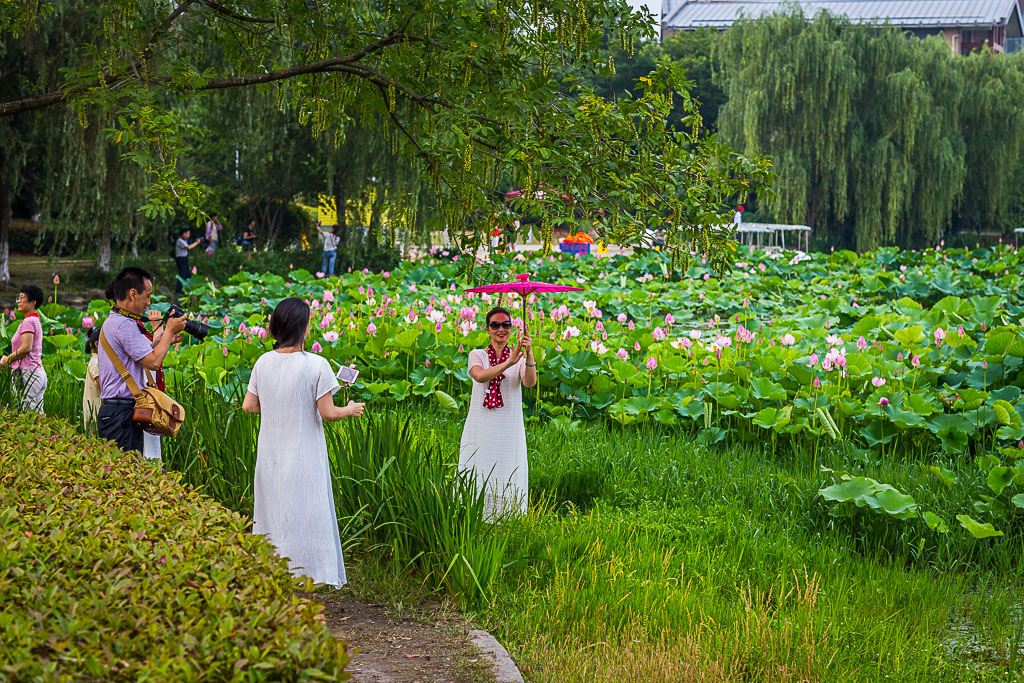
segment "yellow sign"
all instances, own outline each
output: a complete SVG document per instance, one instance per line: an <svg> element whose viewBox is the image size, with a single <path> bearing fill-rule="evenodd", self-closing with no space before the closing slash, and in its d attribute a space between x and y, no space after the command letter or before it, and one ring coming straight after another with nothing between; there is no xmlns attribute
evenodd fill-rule
<svg viewBox="0 0 1024 683"><path fill-rule="evenodd" d="M602 254L606 254L608 253L608 249L604 242L600 241L597 248L597 253Z"/></svg>
<svg viewBox="0 0 1024 683"><path fill-rule="evenodd" d="M318 222L323 226L333 226L338 224L335 198L324 193L320 193L318 199Z"/></svg>

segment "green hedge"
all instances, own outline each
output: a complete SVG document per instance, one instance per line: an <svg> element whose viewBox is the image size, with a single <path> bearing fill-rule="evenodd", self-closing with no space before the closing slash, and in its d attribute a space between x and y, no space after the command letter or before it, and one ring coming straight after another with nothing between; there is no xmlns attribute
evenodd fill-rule
<svg viewBox="0 0 1024 683"><path fill-rule="evenodd" d="M181 484L177 474L161 474L158 469L134 456L126 456L109 444L79 435L64 421L0 410L0 680L255 680L344 679L348 653L324 626L319 606L296 597L294 590L306 584L293 579L268 542L247 532L247 520Z"/></svg>

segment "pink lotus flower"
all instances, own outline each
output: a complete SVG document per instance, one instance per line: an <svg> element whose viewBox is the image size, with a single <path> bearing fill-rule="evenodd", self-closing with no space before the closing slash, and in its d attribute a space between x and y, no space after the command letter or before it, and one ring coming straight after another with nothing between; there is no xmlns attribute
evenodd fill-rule
<svg viewBox="0 0 1024 683"><path fill-rule="evenodd" d="M382 273L382 277L385 279L387 279L391 277L391 276L390 272L386 271L385 271L383 272Z"/></svg>
<svg viewBox="0 0 1024 683"><path fill-rule="evenodd" d="M603 323L600 321L598 321L595 326L595 330L601 332L603 332L605 328L604 327Z"/></svg>
<svg viewBox="0 0 1024 683"><path fill-rule="evenodd" d="M376 325L372 322L370 322L367 327L366 330L367 334L372 335L376 334L377 330L377 329Z"/></svg>
<svg viewBox="0 0 1024 683"><path fill-rule="evenodd" d="M872 385L877 388L885 385L886 381L884 378L875 376L871 380Z"/></svg>
<svg viewBox="0 0 1024 683"><path fill-rule="evenodd" d="M808 362L810 367L814 367L819 363L819 358L816 353L812 353L809 358Z"/></svg>
<svg viewBox="0 0 1024 683"><path fill-rule="evenodd" d="M335 297L332 291L326 289L323 293L322 298L324 302L335 302Z"/></svg>
<svg viewBox="0 0 1024 683"><path fill-rule="evenodd" d="M87 329L93 328L95 323L93 317L87 316L82 319L82 326Z"/></svg>
<svg viewBox="0 0 1024 683"><path fill-rule="evenodd" d="M889 405L889 400L885 397L881 397L879 400L877 405L882 406L880 407L885 407Z"/></svg>
<svg viewBox="0 0 1024 683"><path fill-rule="evenodd" d="M631 331L633 331L635 328L634 322L631 320L630 320L627 327Z"/></svg>
<svg viewBox="0 0 1024 683"><path fill-rule="evenodd" d="M705 298L705 296L702 292L700 295L699 293L698 299L699 301L703 301Z"/></svg>
<svg viewBox="0 0 1024 683"><path fill-rule="evenodd" d="M617 321L621 324L621 323L625 323L627 321L627 317L625 313L620 313L616 318Z"/></svg>
<svg viewBox="0 0 1024 683"><path fill-rule="evenodd" d="M862 351L868 348L868 344L864 336L862 336L856 341L856 346L859 351Z"/></svg>
<svg viewBox="0 0 1024 683"><path fill-rule="evenodd" d="M789 346L794 345L796 341L795 337L790 333L785 333L780 340L780 343L784 346Z"/></svg>
<svg viewBox="0 0 1024 683"><path fill-rule="evenodd" d="M645 364L646 368L650 371L654 371L658 366L657 359L653 356L648 358Z"/></svg>
<svg viewBox="0 0 1024 683"><path fill-rule="evenodd" d="M634 345L635 351L640 351L641 349L641 347L638 341L636 341Z"/></svg>
<svg viewBox="0 0 1024 683"><path fill-rule="evenodd" d="M662 328L656 327L651 334L656 341L660 341L665 339L667 335Z"/></svg>
<svg viewBox="0 0 1024 683"><path fill-rule="evenodd" d="M902 361L903 360L903 356L902 352L898 352L897 355L897 359L898 361Z"/></svg>
<svg viewBox="0 0 1024 683"><path fill-rule="evenodd" d="M941 348L943 340L946 338L946 332L943 328L939 327L934 330L933 336L936 346Z"/></svg>
<svg viewBox="0 0 1024 683"><path fill-rule="evenodd" d="M667 313L665 317L665 321L666 325L670 326L674 324L675 320L671 313Z"/></svg>
<svg viewBox="0 0 1024 683"><path fill-rule="evenodd" d="M319 271L315 273L315 275L317 279L322 279L324 276L325 278L325 273L321 271Z"/></svg>
<svg viewBox="0 0 1024 683"><path fill-rule="evenodd" d="M197 267L195 266L193 266L191 270L191 271L193 275L197 274Z"/></svg>
<svg viewBox="0 0 1024 683"><path fill-rule="evenodd" d="M319 342L314 341L311 347L311 351L314 353L320 353L323 349Z"/></svg>
<svg viewBox="0 0 1024 683"><path fill-rule="evenodd" d="M680 341L680 345L685 348L689 349L693 346L693 342L688 338L683 337Z"/></svg>
<svg viewBox="0 0 1024 683"><path fill-rule="evenodd" d="M917 355L913 355L911 359L911 365L916 368L920 366L920 360L918 356Z"/></svg>
<svg viewBox="0 0 1024 683"><path fill-rule="evenodd" d="M623 348L619 348L616 355L619 359L624 360L628 357L628 355L627 351Z"/></svg>
<svg viewBox="0 0 1024 683"><path fill-rule="evenodd" d="M815 376L812 383L812 386L816 389L820 388L821 384L820 379L816 376Z"/></svg>
<svg viewBox="0 0 1024 683"><path fill-rule="evenodd" d="M966 334L964 329L962 325L961 324L958 328L957 333L959 338L964 338Z"/></svg>
<svg viewBox="0 0 1024 683"><path fill-rule="evenodd" d="M431 365L429 358L427 359L425 359L425 367L430 367Z"/></svg>
<svg viewBox="0 0 1024 683"><path fill-rule="evenodd" d="M339 336L339 332L333 331L328 331L324 333L323 337L328 343L332 343L338 340Z"/></svg>
<svg viewBox="0 0 1024 683"><path fill-rule="evenodd" d="M55 274L53 278L53 284L58 285L60 282L59 274Z"/></svg>

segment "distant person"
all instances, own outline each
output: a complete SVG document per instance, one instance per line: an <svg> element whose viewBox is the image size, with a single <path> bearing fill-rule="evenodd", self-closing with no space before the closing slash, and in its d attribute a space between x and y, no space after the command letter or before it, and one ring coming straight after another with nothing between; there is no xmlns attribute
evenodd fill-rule
<svg viewBox="0 0 1024 683"><path fill-rule="evenodd" d="M744 210L744 206L740 205L735 213L733 222L736 227L742 226L742 214Z"/></svg>
<svg viewBox="0 0 1024 683"><path fill-rule="evenodd" d="M509 344L513 326L510 311L497 306L487 313L485 320L487 333L491 340L487 348L469 351L468 374L474 380L469 410L460 442L459 469L472 475L485 496L484 511L486 520L495 521L503 516L525 514L528 507L528 471L527 450L522 401L522 386L533 387L537 385L537 374L530 336L524 331L515 347Z"/></svg>
<svg viewBox="0 0 1024 683"><path fill-rule="evenodd" d="M265 535L277 549L279 555L288 558L293 575L310 577L316 582L340 587L347 581L338 526L323 422L361 416L365 404L350 402L344 407L335 406L333 395L341 387L330 364L324 357L304 351L310 328L310 306L299 298L286 298L278 304L270 318L269 331L275 342L274 349L260 356L254 365L242 405L243 411L261 414L254 485L253 533Z"/></svg>
<svg viewBox="0 0 1024 683"><path fill-rule="evenodd" d="M223 227L216 212L210 214L210 219L206 224L206 232L205 234L208 246L206 251L210 255L216 252L217 247L219 243L219 238L222 231Z"/></svg>
<svg viewBox="0 0 1024 683"><path fill-rule="evenodd" d="M15 386L21 394L21 409L26 412L44 413L44 396L48 381L47 375L41 361L43 332L37 310L45 301L45 295L40 287L33 285L21 286L16 302L17 310L24 315L12 339L12 352L8 355L0 357L0 366L12 369Z"/></svg>
<svg viewBox="0 0 1024 683"><path fill-rule="evenodd" d="M99 410L101 406L99 379L99 369L98 348L101 325L95 325L90 331L85 347L86 354L89 358L86 371L83 393L83 428L86 434L95 435Z"/></svg>
<svg viewBox="0 0 1024 683"><path fill-rule="evenodd" d="M189 244L189 240L191 237L191 231L188 227L181 231L179 238L176 240L175 249L175 259L178 271L178 280L175 291L176 296L183 294L183 286L191 277L191 271L189 263L189 251L200 244L199 238Z"/></svg>
<svg viewBox="0 0 1024 683"><path fill-rule="evenodd" d="M250 218L247 222L242 235L239 239L239 243L242 247L243 251L248 250L255 250L257 237L256 228L256 218Z"/></svg>
<svg viewBox="0 0 1024 683"><path fill-rule="evenodd" d="M328 277L333 277L335 270L335 264L337 256L337 248L340 242L339 225L333 225L328 233L323 230L318 222L315 229L323 236L324 241L323 248L322 267L321 271Z"/></svg>
<svg viewBox="0 0 1024 683"><path fill-rule="evenodd" d="M185 316L169 318L166 324L166 331L157 342L150 341L145 325L153 288L151 274L139 268L129 267L122 270L106 289L107 298L116 302L100 333L140 389L147 385L146 369L154 373L160 369L172 343L179 340L187 320ZM135 399L110 358L101 340L98 350L101 405L98 415L98 434L100 438L113 440L125 452L142 452L144 444L143 431L133 421Z"/></svg>

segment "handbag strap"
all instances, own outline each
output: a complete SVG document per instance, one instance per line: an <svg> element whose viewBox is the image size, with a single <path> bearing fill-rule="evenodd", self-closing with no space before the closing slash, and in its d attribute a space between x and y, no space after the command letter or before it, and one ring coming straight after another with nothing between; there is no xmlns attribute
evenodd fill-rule
<svg viewBox="0 0 1024 683"><path fill-rule="evenodd" d="M100 342L103 348L129 390L135 398L142 394L137 384L123 363L114 353L110 345L105 336L105 331L101 329L100 336Z"/></svg>

